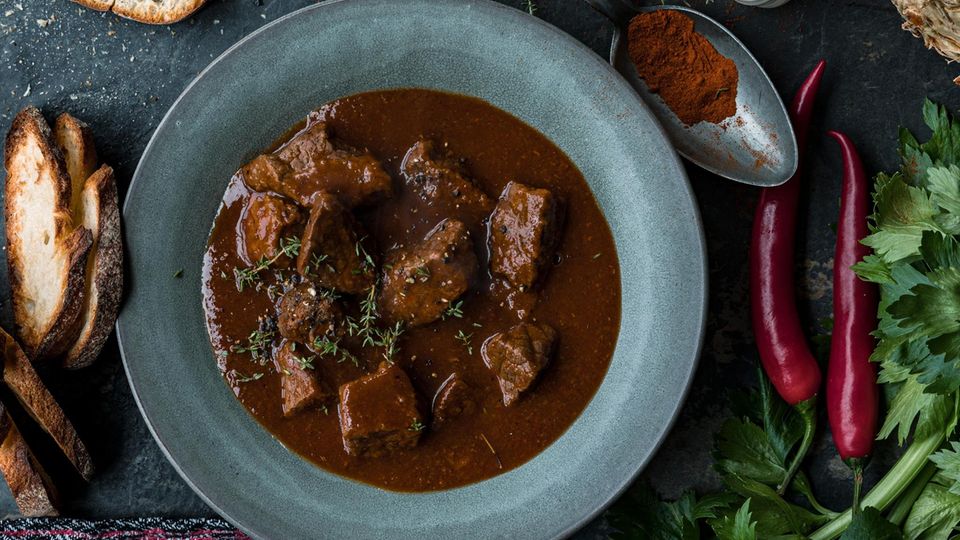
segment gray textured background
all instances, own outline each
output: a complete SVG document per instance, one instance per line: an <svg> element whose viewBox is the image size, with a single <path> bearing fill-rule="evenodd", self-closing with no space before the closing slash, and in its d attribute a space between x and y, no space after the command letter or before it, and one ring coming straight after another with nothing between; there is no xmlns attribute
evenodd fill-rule
<svg viewBox="0 0 960 540"><path fill-rule="evenodd" d="M744 7L729 0L690 0L689 4L721 20L749 46L787 99L820 57L829 62L816 113L807 162L809 170L798 262L798 284L812 335L818 331L817 320L830 315L830 276L840 179L839 150L821 134L827 128L844 130L857 142L868 171L888 170L896 166L896 129L900 124L920 131L920 108L925 95L955 108L960 102L960 93L950 80L960 72L960 66L950 66L902 30L896 10L886 1L796 0L773 11ZM211 60L243 36L275 18L313 2L306 0L215 0L188 21L171 26L150 27L84 9L66 0L0 0L0 129L5 132L19 108L34 103L50 115L67 110L92 125L101 158L116 168L122 198L140 155L158 121L189 81ZM748 319L746 258L752 213L758 191L688 167L704 219L710 259L710 312L704 352L692 391L678 423L644 476L665 496L674 497L687 488L706 490L716 486L710 455L713 434L727 414L726 392L752 382L756 357ZM99 472L88 486L69 486L65 494L65 514L73 517L96 518L139 516L207 516L212 514L167 464L139 416L123 373L115 340L111 338L99 363L79 373L43 373L92 451ZM563 29L606 57L611 28L580 0L539 0L537 15ZM822 430L808 464L817 495L830 507L845 507L850 495L848 472L834 452L828 435ZM876 480L893 450L882 446L868 473L868 482ZM12 515L17 511L5 486L0 489L0 515ZM589 537L603 529L595 523L583 535ZM501 0L519 8L521 0Z"/></svg>

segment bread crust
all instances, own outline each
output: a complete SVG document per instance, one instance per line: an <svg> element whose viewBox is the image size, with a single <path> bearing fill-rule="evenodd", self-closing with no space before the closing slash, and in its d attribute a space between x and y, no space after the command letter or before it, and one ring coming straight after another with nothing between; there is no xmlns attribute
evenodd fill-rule
<svg viewBox="0 0 960 540"><path fill-rule="evenodd" d="M74 2L99 11L105 11L110 10L119 16L131 19L141 23L162 25L176 23L189 16L205 4L206 0L73 0Z"/></svg>
<svg viewBox="0 0 960 540"><path fill-rule="evenodd" d="M72 0L75 2L86 7L99 11L103 12L108 11L113 7L114 0Z"/></svg>
<svg viewBox="0 0 960 540"><path fill-rule="evenodd" d="M4 406L0 403L0 457L0 470L10 490L21 513L26 517L55 516L59 515L57 490L39 462L29 448Z"/></svg>
<svg viewBox="0 0 960 540"><path fill-rule="evenodd" d="M74 229L70 208L71 184L61 152L53 143L49 126L36 107L28 107L18 114L5 141L4 162L7 173L5 196L6 235L8 251L8 272L12 296L12 301L20 339L31 358L41 360L60 355L73 343L79 330L80 314L84 299L84 272L87 256L92 243L92 233L84 229ZM55 242L54 249L66 257L64 286L55 300L50 314L43 320L33 320L28 305L34 301L27 289L28 284L36 285L37 276L27 274L38 271L28 266L27 257L38 246L27 246L24 236L31 224L28 220L47 211L53 221L53 238L44 238L44 242ZM52 200L47 202L52 208L27 208L20 196L29 198L39 185L41 176L51 182ZM39 156L21 155L35 150L39 152ZM30 170L18 170L18 165Z"/></svg>
<svg viewBox="0 0 960 540"><path fill-rule="evenodd" d="M94 469L91 457L71 422L44 384L30 362L17 343L8 333L0 329L0 348L3 354L3 380L23 407L37 423L56 443L64 454L86 481L93 476Z"/></svg>
<svg viewBox="0 0 960 540"><path fill-rule="evenodd" d="M81 200L83 188L88 177L96 171L98 160L92 131L88 125L67 113L62 113L57 117L53 129L53 137L64 158L66 168L71 184L70 210L75 226L80 226L81 216Z"/></svg>
<svg viewBox="0 0 960 540"><path fill-rule="evenodd" d="M87 266L86 277L88 287L87 300L82 318L83 325L77 340L67 352L63 364L67 369L77 369L88 366L94 362L113 329L122 296L123 284L123 257L121 225L116 183L112 168L104 165L87 180L84 190L84 204L96 206L90 209L96 216L95 245L92 250Z"/></svg>

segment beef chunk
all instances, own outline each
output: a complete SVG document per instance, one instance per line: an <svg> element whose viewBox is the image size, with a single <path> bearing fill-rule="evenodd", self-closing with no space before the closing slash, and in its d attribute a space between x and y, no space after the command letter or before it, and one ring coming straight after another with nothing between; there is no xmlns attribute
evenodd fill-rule
<svg viewBox="0 0 960 540"><path fill-rule="evenodd" d="M391 195L393 190L393 180L372 153L351 148L333 140L329 133L325 122L316 122L311 124L273 154L266 154L257 157L241 169L241 174L246 184L255 191L273 191L289 197L305 207L311 206L316 193L321 190L336 194L344 204L351 208L376 202Z"/></svg>
<svg viewBox="0 0 960 540"><path fill-rule="evenodd" d="M285 237L295 237L299 235L299 225L303 218L297 206L282 198L271 194L256 193L251 195L241 214L237 229L238 236L241 240L241 256L247 264L251 265L264 258L271 259L280 251L280 240ZM276 262L277 267L287 264L285 256Z"/></svg>
<svg viewBox="0 0 960 540"><path fill-rule="evenodd" d="M432 141L422 139L406 152L401 169L409 186L426 202L437 210L437 214L443 216L457 215L461 219L473 230L488 216L493 206L493 201L477 186L469 179L460 162L451 156L436 150Z"/></svg>
<svg viewBox="0 0 960 540"><path fill-rule="evenodd" d="M421 243L410 248L395 250L386 255L379 306L382 314L390 321L402 321L411 326L427 324L439 318L451 303L468 290L478 275L478 263L469 232L463 222L449 219L441 222L427 235Z"/></svg>
<svg viewBox="0 0 960 540"><path fill-rule="evenodd" d="M364 241L366 236L361 226L344 206L332 195L322 191L317 193L305 228L297 261L297 269L300 274L321 286L352 294L358 294L368 290L375 284L375 270L372 258L368 256Z"/></svg>
<svg viewBox="0 0 960 540"><path fill-rule="evenodd" d="M284 185L286 177L292 173L290 166L274 154L261 154L240 169L240 175L247 187L256 192L271 192L285 194L293 191ZM296 197L291 197L296 200Z"/></svg>
<svg viewBox="0 0 960 540"><path fill-rule="evenodd" d="M543 276L558 244L561 226L561 213L559 203L550 191L531 187L511 181L503 192L492 215L489 229L490 269L493 274L503 277L512 285L521 290L526 290L534 286Z"/></svg>
<svg viewBox="0 0 960 540"><path fill-rule="evenodd" d="M469 414L475 410L476 405L472 398L469 386L458 373L451 374L437 391L434 397L432 407L432 426L438 426L463 414Z"/></svg>
<svg viewBox="0 0 960 540"><path fill-rule="evenodd" d="M319 288L309 281L303 281L283 294L278 305L278 327L280 335L289 340L305 344L312 344L315 340L324 336L337 337L342 331L343 312L338 302L330 293Z"/></svg>
<svg viewBox="0 0 960 540"><path fill-rule="evenodd" d="M503 398L503 403L508 406L514 403L524 391L528 390L548 363L552 354L557 336L556 331L551 327L545 324L520 323L507 331L493 335L484 342L481 353L485 364L497 375Z"/></svg>
<svg viewBox="0 0 960 540"><path fill-rule="evenodd" d="M277 352L273 356L276 369L280 375L281 385L282 408L284 416L291 416L309 407L323 405L332 401L335 395L328 385L318 379L312 365L313 356L305 346L298 347L294 342L284 341Z"/></svg>
<svg viewBox="0 0 960 540"><path fill-rule="evenodd" d="M423 419L417 407L416 394L406 373L398 366L384 362L377 371L340 386L340 423L344 448L349 455L377 457L398 449L413 448L418 443L423 427Z"/></svg>

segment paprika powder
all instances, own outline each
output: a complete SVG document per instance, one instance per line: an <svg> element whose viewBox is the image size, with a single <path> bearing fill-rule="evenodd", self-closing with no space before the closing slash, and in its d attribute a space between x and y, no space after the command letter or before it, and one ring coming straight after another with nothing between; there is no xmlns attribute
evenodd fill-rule
<svg viewBox="0 0 960 540"><path fill-rule="evenodd" d="M736 113L738 71L733 61L720 54L704 36L696 32L692 18L677 10L658 10L639 14L631 20L628 30L628 49L631 60L650 91L658 94L683 123L689 126L701 122L719 123Z"/></svg>

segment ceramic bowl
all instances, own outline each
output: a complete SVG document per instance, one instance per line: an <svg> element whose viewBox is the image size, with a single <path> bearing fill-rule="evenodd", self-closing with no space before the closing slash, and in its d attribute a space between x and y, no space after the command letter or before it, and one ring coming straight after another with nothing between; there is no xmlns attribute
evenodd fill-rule
<svg viewBox="0 0 960 540"><path fill-rule="evenodd" d="M154 437L178 472L211 507L251 535L266 538L551 538L568 534L593 517L628 485L664 438L684 398L700 349L706 305L705 252L698 212L682 166L659 125L628 84L602 59L565 33L521 11L487 1L386 0L341 1L312 5L261 28L225 52L191 83L160 123L139 164L123 208L130 277L129 294L117 326L126 371L139 407ZM246 412L223 381L207 339L200 291L202 255L220 198L232 173L312 109L330 100L361 91L397 87L427 87L479 97L535 126L569 155L588 181L614 233L622 272L622 327L608 375L582 415L561 438L525 465L488 480L452 490L415 494L385 491L328 473L285 449Z"/></svg>

